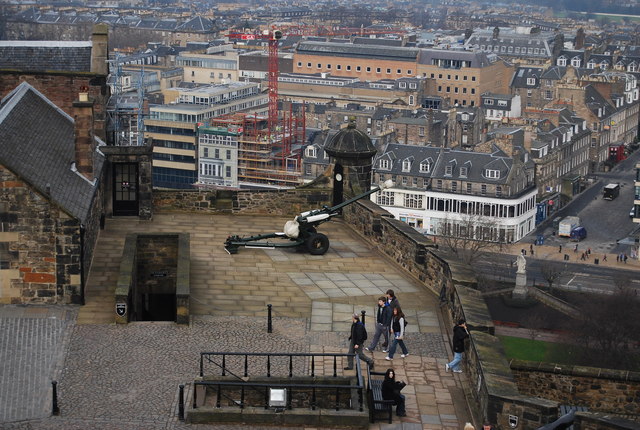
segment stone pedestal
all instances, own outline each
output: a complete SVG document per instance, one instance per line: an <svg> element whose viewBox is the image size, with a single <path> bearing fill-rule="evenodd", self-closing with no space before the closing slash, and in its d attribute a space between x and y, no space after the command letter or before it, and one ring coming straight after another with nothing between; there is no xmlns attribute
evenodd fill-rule
<svg viewBox="0 0 640 430"><path fill-rule="evenodd" d="M517 299L525 299L528 295L527 280L526 271L521 271L523 272L518 271L516 275L516 282L515 287L512 293L512 298Z"/></svg>

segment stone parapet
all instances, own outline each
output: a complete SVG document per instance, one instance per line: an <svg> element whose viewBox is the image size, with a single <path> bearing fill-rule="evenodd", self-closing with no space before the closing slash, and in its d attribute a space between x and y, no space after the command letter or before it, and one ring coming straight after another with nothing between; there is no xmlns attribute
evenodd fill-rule
<svg viewBox="0 0 640 430"><path fill-rule="evenodd" d="M640 416L640 372L633 372L620 370L556 364L550 363L513 360L511 366L516 383L520 392L524 394L544 393L545 398L552 399L563 404L587 406L590 411Z"/></svg>

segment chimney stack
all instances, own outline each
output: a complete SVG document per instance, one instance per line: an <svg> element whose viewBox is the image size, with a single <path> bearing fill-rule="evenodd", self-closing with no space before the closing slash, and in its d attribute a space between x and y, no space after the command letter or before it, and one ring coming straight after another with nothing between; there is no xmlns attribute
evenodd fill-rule
<svg viewBox="0 0 640 430"><path fill-rule="evenodd" d="M94 25L92 36L91 66L91 72L102 75L108 75L109 71L107 62L108 58L108 26L103 23Z"/></svg>
<svg viewBox="0 0 640 430"><path fill-rule="evenodd" d="M73 103L74 128L75 142L75 157L76 167L78 171L89 180L93 182L94 176L93 164L95 149L95 143L93 125L94 114L93 109L94 106L93 101L89 100L88 93L88 89L82 88L78 100Z"/></svg>

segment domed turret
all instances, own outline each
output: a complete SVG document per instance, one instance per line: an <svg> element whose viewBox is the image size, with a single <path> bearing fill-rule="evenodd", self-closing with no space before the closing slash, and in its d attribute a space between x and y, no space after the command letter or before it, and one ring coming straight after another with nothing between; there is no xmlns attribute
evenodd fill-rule
<svg viewBox="0 0 640 430"><path fill-rule="evenodd" d="M356 128L353 117L347 127L339 131L325 147L325 151L333 160L333 180L334 194L333 201L334 205L341 203L345 197L351 198L370 189L371 183L372 159L376 153L376 149L368 135Z"/></svg>

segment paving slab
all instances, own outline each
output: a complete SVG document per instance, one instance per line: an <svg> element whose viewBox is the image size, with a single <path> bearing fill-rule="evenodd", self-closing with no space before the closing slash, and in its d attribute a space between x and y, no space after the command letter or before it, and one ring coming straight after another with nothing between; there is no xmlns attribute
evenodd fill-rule
<svg viewBox="0 0 640 430"><path fill-rule="evenodd" d="M177 420L178 384L190 385L198 374L200 351L299 352L347 352L351 313L367 310L367 325L374 316L377 299L388 288L395 289L410 322L406 339L411 355L403 360L398 354L391 363L380 350L373 353L377 371L392 367L412 384L406 388L408 415L389 424L373 423L371 429L395 428L404 429L425 428L444 429L469 420L467 403L460 395L463 377L444 372L443 363L448 361L448 348L444 340L450 328L441 326L437 298L415 279L408 275L338 220L321 225L321 231L329 236L332 245L325 256L313 256L290 249L240 249L237 255L228 255L221 245L229 234L280 231L287 219L270 217L218 216L184 214L156 214L151 222L134 219L108 219L105 230L101 231L86 289L86 305L81 307L30 307L0 306L0 342L1 348L0 427L10 429L201 429L239 428L221 425L188 425ZM136 322L125 325L114 325L115 307L114 293L120 258L126 233L187 232L191 235L191 321L187 327L168 322ZM61 417L50 417L51 392L50 381L57 378ZM266 304L273 304L273 333L266 333ZM333 372L333 363L322 363L322 371Z"/></svg>

